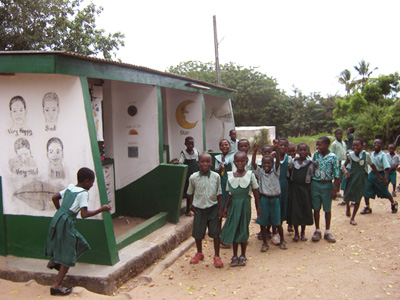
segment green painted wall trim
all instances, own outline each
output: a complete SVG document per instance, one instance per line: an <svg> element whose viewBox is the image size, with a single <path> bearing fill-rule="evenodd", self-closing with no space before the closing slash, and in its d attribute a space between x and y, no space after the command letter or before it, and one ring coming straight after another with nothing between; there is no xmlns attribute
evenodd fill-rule
<svg viewBox="0 0 400 300"><path fill-rule="evenodd" d="M181 204L182 200L184 185L187 172L187 165L161 164L151 171L125 187L116 191L116 206L118 210L118 215L131 216L145 218L150 218L161 212L168 212L168 221L174 223L179 222Z"/></svg>
<svg viewBox="0 0 400 300"><path fill-rule="evenodd" d="M183 79L161 74L155 73L150 70L146 70L136 69L131 66L119 65L104 61L99 61L58 53L2 53L0 56L0 72L19 73L34 73L61 74L85 77L131 82L155 85L194 92L199 92L199 89L192 88L185 86L191 79ZM219 97L228 98L232 97L234 92L214 87L212 87L204 93Z"/></svg>
<svg viewBox="0 0 400 300"><path fill-rule="evenodd" d="M163 138L163 113L162 98L161 87L159 86L157 86L157 91L158 111L158 127L159 143L159 147L158 145L159 151L159 164L164 163L163 152L163 143L164 145Z"/></svg>
<svg viewBox="0 0 400 300"><path fill-rule="evenodd" d="M7 245L8 255L12 255L20 257L25 257L43 259L48 259L44 257L44 247L50 223L52 218L48 217L40 217L20 215L5 215L7 234ZM75 227L85 238L92 248L77 261L82 262L104 265L112 265L116 263L114 257L111 256L105 236L105 228L103 220L87 219L77 219Z"/></svg>
<svg viewBox="0 0 400 300"><path fill-rule="evenodd" d="M136 226L130 230L122 234L116 238L118 250L119 250L144 237L158 229L162 227L166 224L167 220L168 213L160 213L140 224Z"/></svg>
<svg viewBox="0 0 400 300"><path fill-rule="evenodd" d="M207 149L206 144L206 126L205 109L205 104L204 95L201 91L200 96L201 94L202 111L202 121L203 127L202 125L203 137L203 152L206 152Z"/></svg>
<svg viewBox="0 0 400 300"><path fill-rule="evenodd" d="M2 179L0 175L0 255L4 256L7 255L7 242L6 233L5 220L3 212L3 205L2 186Z"/></svg>
<svg viewBox="0 0 400 300"><path fill-rule="evenodd" d="M100 201L101 205L108 204L107 192L106 190L102 164L99 151L95 126L92 108L91 103L91 95L90 97L88 82L86 77L80 77L84 102L85 111L88 127L92 155L93 157L96 177L97 183L99 189ZM109 213L102 213L104 222L105 230L105 237L108 245L110 257L111 261L115 264L119 261L118 252L115 239L111 216Z"/></svg>

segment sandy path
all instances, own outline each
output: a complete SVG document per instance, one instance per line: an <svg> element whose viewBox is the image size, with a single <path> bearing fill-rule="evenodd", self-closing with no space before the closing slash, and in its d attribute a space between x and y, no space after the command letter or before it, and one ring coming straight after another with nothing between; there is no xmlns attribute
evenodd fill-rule
<svg viewBox="0 0 400 300"><path fill-rule="evenodd" d="M161 274L151 284L137 286L139 279L135 278L128 282L112 297L95 294L81 288L76 288L74 293L65 298L98 299L267 299L400 299L400 262L399 255L400 237L399 232L400 214L391 214L388 200L379 199L372 201L373 215L357 215L358 226L351 226L345 214L345 208L337 206L338 201L333 201L333 215L332 228L337 240L337 244L330 244L323 240L317 243L311 241L294 243L291 236L286 235L289 249L285 251L271 245L267 253L259 252L261 242L255 237L259 229L257 224L251 222L249 245L247 254L248 260L247 266L231 268L229 264L232 253L230 249L222 249L221 256L226 267L217 270L212 264L213 250L212 240L208 239L204 242L205 261L191 267L189 260L195 253L194 246ZM0 299L55 299L49 295L49 287L39 285L35 282L27 283L17 283L0 280ZM306 232L308 237L311 238L313 227L309 227Z"/></svg>

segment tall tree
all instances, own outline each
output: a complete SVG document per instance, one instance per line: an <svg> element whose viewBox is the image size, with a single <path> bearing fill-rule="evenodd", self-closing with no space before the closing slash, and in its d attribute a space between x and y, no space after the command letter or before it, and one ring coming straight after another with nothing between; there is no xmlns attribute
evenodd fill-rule
<svg viewBox="0 0 400 300"><path fill-rule="evenodd" d="M355 69L359 74L362 78L362 82L365 82L376 69L379 69L376 67L370 71L369 69L370 63L366 62L364 61L366 60L361 60L358 64L358 66L354 66Z"/></svg>
<svg viewBox="0 0 400 300"><path fill-rule="evenodd" d="M103 10L102 6L98 8L92 3L82 9L78 8L84 0L0 0L0 50L56 50L72 52L88 55L95 55L99 54L108 59L116 56L115 51L124 45L124 35L119 32L106 34L104 29L96 29L96 17L100 15Z"/></svg>

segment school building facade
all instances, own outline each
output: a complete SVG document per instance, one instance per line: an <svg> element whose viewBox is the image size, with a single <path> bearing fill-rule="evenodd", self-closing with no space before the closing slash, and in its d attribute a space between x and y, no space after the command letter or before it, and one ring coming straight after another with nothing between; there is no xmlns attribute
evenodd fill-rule
<svg viewBox="0 0 400 300"><path fill-rule="evenodd" d="M227 88L176 75L137 66L64 52L0 51L0 146L0 152L3 156L0 162L0 256L10 255L43 259L44 245L49 225L55 210L50 197L71 183L76 184L76 172L83 166L93 169L96 175L96 182L90 191L89 210L108 203L112 206L112 214L107 213L88 219L77 219L76 227L87 239L92 249L78 261L96 264L113 265L119 261L118 251L126 246L170 222L177 223L182 212L181 203L187 166L168 164L171 159L177 158L184 147L184 138L191 135L195 140L195 147L201 151L218 151L218 141L228 135L234 124L231 102L235 91ZM114 232L112 219L120 216L132 216L146 219L146 221L116 237Z"/></svg>

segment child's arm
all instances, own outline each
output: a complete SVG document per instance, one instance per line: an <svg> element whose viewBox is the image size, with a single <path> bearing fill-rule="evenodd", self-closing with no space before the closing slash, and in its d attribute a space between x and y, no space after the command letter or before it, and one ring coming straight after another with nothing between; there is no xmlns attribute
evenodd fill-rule
<svg viewBox="0 0 400 300"><path fill-rule="evenodd" d="M195 207L192 205L193 201L193 195L189 195L189 199L191 208L191 210L195 215L197 211L196 207Z"/></svg>
<svg viewBox="0 0 400 300"><path fill-rule="evenodd" d="M232 196L231 194L228 194L227 200L223 211L223 217L225 217L226 219L227 215L227 210L230 204Z"/></svg>
<svg viewBox="0 0 400 300"><path fill-rule="evenodd" d="M275 162L275 169L277 172L280 166L280 155L278 155L280 154L276 155Z"/></svg>
<svg viewBox="0 0 400 300"><path fill-rule="evenodd" d="M253 193L255 200L257 214L258 218L261 218L261 214L260 203L258 189L253 189Z"/></svg>
<svg viewBox="0 0 400 300"><path fill-rule="evenodd" d="M60 206L59 200L63 199L62 198L60 193L57 193L52 196L52 201L57 210L61 207Z"/></svg>
<svg viewBox="0 0 400 300"><path fill-rule="evenodd" d="M222 198L222 195L221 194L217 196L218 203L219 205L218 217L220 220L223 216Z"/></svg>
<svg viewBox="0 0 400 300"><path fill-rule="evenodd" d="M344 174L345 178L349 178L350 177L350 173L347 171L346 167L350 161L348 157L347 157L345 162L343 166L342 165L342 170Z"/></svg>
<svg viewBox="0 0 400 300"><path fill-rule="evenodd" d="M104 205L99 208L95 210L90 211L87 207L82 207L81 210L81 216L82 218L86 218L91 217L98 214L102 212L110 212L111 210L111 206L109 205Z"/></svg>
<svg viewBox="0 0 400 300"><path fill-rule="evenodd" d="M371 163L370 166L373 171L377 176L380 182L381 181L382 183L383 179L380 174L375 165L376 164Z"/></svg>
<svg viewBox="0 0 400 300"><path fill-rule="evenodd" d="M253 170L256 170L258 167L256 163L256 158L258 147L258 145L256 141L255 142L253 146L252 164Z"/></svg>

